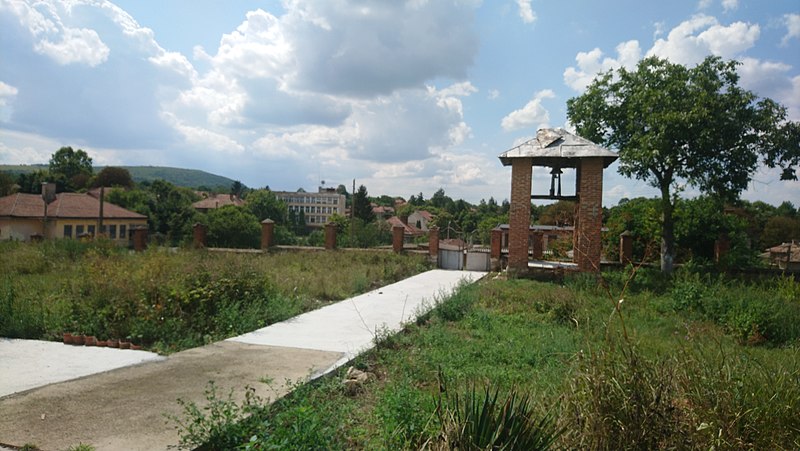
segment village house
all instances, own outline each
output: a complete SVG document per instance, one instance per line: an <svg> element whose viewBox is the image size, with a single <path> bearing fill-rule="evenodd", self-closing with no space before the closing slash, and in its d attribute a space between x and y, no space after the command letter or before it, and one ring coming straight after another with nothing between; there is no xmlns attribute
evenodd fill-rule
<svg viewBox="0 0 800 451"><path fill-rule="evenodd" d="M800 243L793 240L791 242L787 242L767 249L765 253L760 257L770 264L784 270L800 270Z"/></svg>
<svg viewBox="0 0 800 451"><path fill-rule="evenodd" d="M199 212L206 213L211 210L217 209L227 205L243 206L245 202L238 197L232 194L219 194L204 192L197 192L203 199L193 203L192 207Z"/></svg>
<svg viewBox="0 0 800 451"><path fill-rule="evenodd" d="M101 201L89 194L71 193L63 193L55 194L53 200L46 205L42 195L34 194L17 193L0 198L0 240L15 240L28 241L32 239L40 239L77 238L85 235L94 236L100 229ZM102 227L108 238L121 244L127 244L131 231L138 227L147 227L147 217L104 201L102 208Z"/></svg>
<svg viewBox="0 0 800 451"><path fill-rule="evenodd" d="M289 212L298 215L302 212L305 219L306 226L313 227L322 227L330 221L330 217L335 214L342 215L346 215L345 206L346 203L344 194L337 193L335 189L320 187L318 193L274 191L275 196L286 203Z"/></svg>

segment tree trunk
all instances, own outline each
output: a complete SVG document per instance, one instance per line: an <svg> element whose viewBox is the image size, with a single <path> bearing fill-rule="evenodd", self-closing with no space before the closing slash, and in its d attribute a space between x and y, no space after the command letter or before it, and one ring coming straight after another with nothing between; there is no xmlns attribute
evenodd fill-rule
<svg viewBox="0 0 800 451"><path fill-rule="evenodd" d="M675 249L674 224L673 215L674 206L669 195L669 190L662 190L662 209L663 213L662 220L661 262L661 272L668 274L672 273L674 265Z"/></svg>

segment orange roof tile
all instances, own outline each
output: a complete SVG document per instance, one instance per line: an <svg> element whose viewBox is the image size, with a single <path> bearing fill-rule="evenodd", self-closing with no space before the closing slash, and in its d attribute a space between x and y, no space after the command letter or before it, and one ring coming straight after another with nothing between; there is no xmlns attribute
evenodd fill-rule
<svg viewBox="0 0 800 451"><path fill-rule="evenodd" d="M53 202L49 203L47 213L49 218L99 218L100 201L88 194L70 193L59 193ZM4 217L44 218L44 202L40 194L32 194L17 193L0 198L0 217ZM128 210L105 201L103 217L110 219L146 219L146 216Z"/></svg>

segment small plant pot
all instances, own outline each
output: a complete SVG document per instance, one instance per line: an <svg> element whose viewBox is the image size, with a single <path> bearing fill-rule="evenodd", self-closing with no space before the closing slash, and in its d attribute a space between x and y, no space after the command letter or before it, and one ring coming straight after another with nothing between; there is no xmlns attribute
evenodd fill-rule
<svg viewBox="0 0 800 451"><path fill-rule="evenodd" d="M73 340L72 344L78 346L83 346L85 343L85 336L83 335L73 335Z"/></svg>
<svg viewBox="0 0 800 451"><path fill-rule="evenodd" d="M130 349L131 343L127 341L119 341L119 348L122 349Z"/></svg>
<svg viewBox="0 0 800 451"><path fill-rule="evenodd" d="M63 343L69 345L73 344L73 335L70 333L63 333Z"/></svg>
<svg viewBox="0 0 800 451"><path fill-rule="evenodd" d="M109 339L107 342L107 346L111 348L119 348L119 340L117 339Z"/></svg>
<svg viewBox="0 0 800 451"><path fill-rule="evenodd" d="M96 345L98 347L107 347L108 345L107 341L103 340L97 340Z"/></svg>
<svg viewBox="0 0 800 451"><path fill-rule="evenodd" d="M142 348L142 346L131 343L130 345L130 349L133 350L141 350Z"/></svg>
<svg viewBox="0 0 800 451"><path fill-rule="evenodd" d="M97 345L97 341L95 336L86 336L85 339L85 343L84 341L85 346L95 346Z"/></svg>

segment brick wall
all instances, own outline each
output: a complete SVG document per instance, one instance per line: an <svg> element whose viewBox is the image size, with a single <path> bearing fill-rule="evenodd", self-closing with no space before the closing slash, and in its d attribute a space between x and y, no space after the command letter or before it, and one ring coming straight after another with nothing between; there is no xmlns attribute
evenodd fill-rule
<svg viewBox="0 0 800 451"><path fill-rule="evenodd" d="M509 268L513 271L526 271L528 267L528 235L530 223L531 188L532 166L532 160L528 158L517 158L512 161L512 173L509 221Z"/></svg>
<svg viewBox="0 0 800 451"><path fill-rule="evenodd" d="M577 183L577 190L579 194L579 201L575 228L574 253L574 260L577 264L579 271L599 272L601 251L602 203L603 164L602 158L586 158L581 160Z"/></svg>

